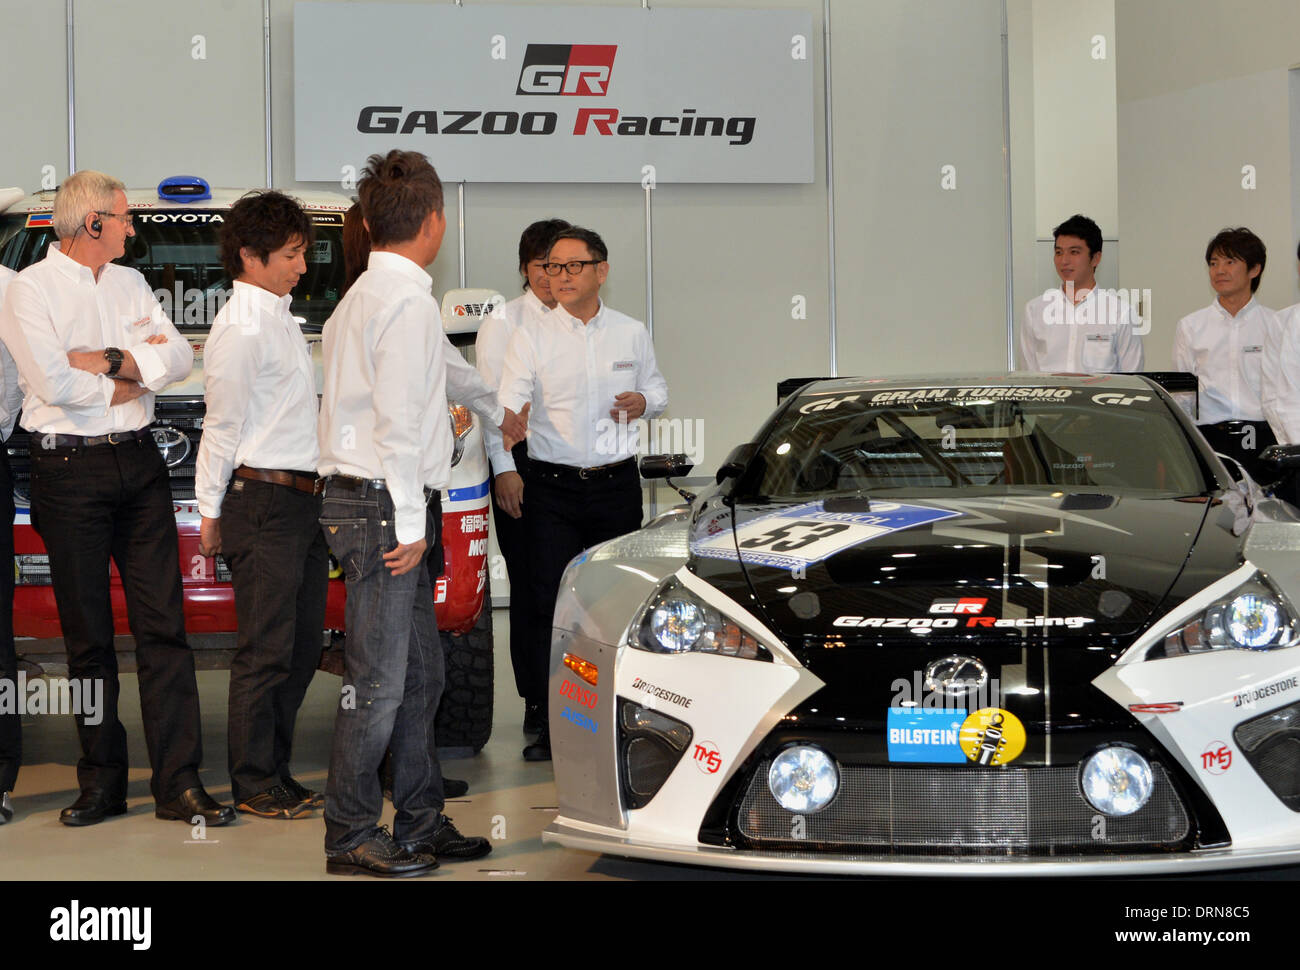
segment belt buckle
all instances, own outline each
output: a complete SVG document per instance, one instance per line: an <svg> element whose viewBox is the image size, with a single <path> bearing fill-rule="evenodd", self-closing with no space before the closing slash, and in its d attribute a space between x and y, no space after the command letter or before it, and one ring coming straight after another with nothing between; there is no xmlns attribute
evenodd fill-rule
<svg viewBox="0 0 1300 970"><path fill-rule="evenodd" d="M122 433L116 432L109 432L106 437L108 444L115 445L125 440L126 439L117 437Z"/></svg>
<svg viewBox="0 0 1300 970"><path fill-rule="evenodd" d="M578 468L578 477L582 480L590 480L593 476L588 473L590 472L594 472L595 468Z"/></svg>

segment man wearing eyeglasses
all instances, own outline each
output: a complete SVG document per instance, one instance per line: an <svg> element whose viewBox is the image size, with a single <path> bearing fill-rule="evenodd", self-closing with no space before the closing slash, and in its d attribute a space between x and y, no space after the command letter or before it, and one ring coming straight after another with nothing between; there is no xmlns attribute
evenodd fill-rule
<svg viewBox="0 0 1300 970"><path fill-rule="evenodd" d="M0 316L0 336L15 359L24 393L22 423L31 433L32 522L46 546L71 678L102 684L102 709L76 714L82 753L77 770L81 796L59 816L64 824L83 827L126 812L127 739L117 711L119 693L109 570L110 557L119 572L138 664L140 695L157 817L190 822L198 815L210 826L231 822L235 812L212 799L200 783L201 731L194 663L185 635L177 537L167 469L150 433L155 392L189 375L194 353L164 313L141 273L110 262L122 255L133 226L122 182L89 169L69 176L56 196L52 220L59 242L11 283Z"/></svg>
<svg viewBox="0 0 1300 970"><path fill-rule="evenodd" d="M503 369L500 401L514 410L532 402L525 486L531 589L536 619L532 656L535 683L547 684L550 676L550 642L555 603L565 566L581 550L641 527L642 492L634 457L639 445L636 419L657 417L667 405L667 385L656 364L652 343L644 324L606 306L598 295L609 274L606 246L598 233L574 226L558 233L551 245L545 267L557 306L529 327L521 327L510 337ZM550 760L550 738L543 690L542 733L522 754L529 761Z"/></svg>

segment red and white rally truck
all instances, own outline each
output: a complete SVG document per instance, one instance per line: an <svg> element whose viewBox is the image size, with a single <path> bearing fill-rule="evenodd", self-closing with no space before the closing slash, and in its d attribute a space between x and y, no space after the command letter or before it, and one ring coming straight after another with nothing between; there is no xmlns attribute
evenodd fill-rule
<svg viewBox="0 0 1300 970"><path fill-rule="evenodd" d="M195 364L189 379L164 389L155 399L154 438L169 467L183 581L186 629L189 634L230 634L237 629L233 592L224 560L198 555L199 514L194 493L195 462L204 420L203 347L212 321L232 288L220 261L218 235L225 213L245 190L211 189L199 178L180 176L162 181L157 190L127 190L135 230L119 262L144 274L169 317L194 348ZM490 736L492 718L493 662L488 580L489 468L478 418L464 406L449 401L449 416L456 442L451 485L443 502L444 575L435 586L436 611L447 652L447 681L436 733L445 756L462 756L479 750ZM44 639L61 637L46 550L30 523L28 433L18 425L6 445L14 480L16 577L14 608L15 636ZM309 340L320 387L322 327L338 302L344 279L342 223L352 200L336 193L294 192L315 225L316 240L307 255L307 271L294 291L291 310ZM19 271L44 257L48 244L55 240L52 218L55 191L27 195L0 208L0 264ZM444 328L454 345L471 345L480 322L501 301L488 290L454 290L442 300ZM328 659L340 648L344 623L345 583L336 567L331 574L325 625ZM129 634L122 586L112 567L111 588L117 634Z"/></svg>

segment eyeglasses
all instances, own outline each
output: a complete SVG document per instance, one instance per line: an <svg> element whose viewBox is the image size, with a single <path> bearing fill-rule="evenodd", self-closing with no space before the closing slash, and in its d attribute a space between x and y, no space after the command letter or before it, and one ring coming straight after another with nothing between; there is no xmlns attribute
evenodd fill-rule
<svg viewBox="0 0 1300 970"><path fill-rule="evenodd" d="M586 265L598 265L602 260L576 260L563 263L546 263L542 265L548 276L559 276L562 270L572 276L580 275Z"/></svg>
<svg viewBox="0 0 1300 970"><path fill-rule="evenodd" d="M133 215L129 213L120 214L109 211L96 210L97 215L123 220L125 225L129 227L133 226Z"/></svg>

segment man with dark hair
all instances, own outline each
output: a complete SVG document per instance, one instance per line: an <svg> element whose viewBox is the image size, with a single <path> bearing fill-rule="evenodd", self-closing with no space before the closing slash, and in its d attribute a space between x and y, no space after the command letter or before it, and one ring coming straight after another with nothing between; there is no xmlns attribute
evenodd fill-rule
<svg viewBox="0 0 1300 970"><path fill-rule="evenodd" d="M523 477L527 462L527 443L521 440L510 452L504 448L499 433L485 427L487 451L493 473L492 488L494 499L493 518L497 542L504 558L510 582L510 653L518 692L525 702L524 733L535 736L543 729L542 706L546 689L546 681L536 682L531 645L536 634L528 569ZM506 303L501 314L492 314L482 325L476 339L476 363L484 379L490 386L499 387L506 349L511 336L518 328L532 325L557 305L544 267L550 243L557 233L571 227L566 220L552 218L531 223L521 234L518 249L518 269L523 278L523 294Z"/></svg>
<svg viewBox="0 0 1300 970"><path fill-rule="evenodd" d="M13 486L4 442L9 438L21 408L22 397L16 365L4 344L0 342L0 682L17 683L17 659L13 633L14 551L12 526L14 515ZM17 710L0 711L0 825L10 821L13 816L10 794L14 789L21 760L21 718ZM0 309L4 308L5 290L16 274L6 267L0 266Z"/></svg>
<svg viewBox="0 0 1300 970"><path fill-rule="evenodd" d="M1239 461L1254 479L1268 472L1256 459L1259 451L1277 441L1265 417L1262 395L1262 369L1270 331L1277 327L1276 314L1253 299L1266 262L1266 249L1259 237L1245 227L1221 230L1207 245L1205 256L1210 282L1217 295L1210 305L1179 320L1173 348L1174 369L1196 374L1199 380L1199 430L1215 450Z"/></svg>
<svg viewBox="0 0 1300 970"><path fill-rule="evenodd" d="M558 233L551 244L545 268L557 306L531 326L519 327L509 339L500 392L505 406L519 408L531 402L529 457L525 487L528 505L527 528L535 628L533 634L533 683L543 685L541 700L545 719L550 668L551 630L557 594L566 564L585 548L639 528L642 516L642 492L635 460L639 431L628 422L657 417L667 405L667 384L658 370L650 337L643 324L606 306L598 294L609 273L606 246L598 233L573 226ZM540 736L523 751L525 760L550 760L549 724L544 718Z"/></svg>
<svg viewBox="0 0 1300 970"><path fill-rule="evenodd" d="M245 195L228 212L220 234L223 266L234 281L231 296L215 319L205 346L205 420L197 461L195 491L201 515L200 554L223 554L229 562L238 624L237 647L230 666L228 717L228 761L236 810L268 819L303 818L324 799L295 781L289 770L295 719L320 657L328 577L328 552L319 522L320 509L315 470L319 458L315 377L307 342L290 311L292 290L306 270L305 254L314 237L311 220L295 200L275 190Z"/></svg>
<svg viewBox="0 0 1300 970"><path fill-rule="evenodd" d="M1020 334L1021 361L1026 370L1080 373L1138 371L1143 367L1143 349L1137 316L1129 304L1113 292L1099 291L1094 274L1101 260L1103 240L1100 228L1092 219L1076 214L1055 228L1054 265L1063 286L1049 290L1027 304Z"/></svg>
<svg viewBox="0 0 1300 970"><path fill-rule="evenodd" d="M325 806L327 872L405 877L425 874L437 866L437 858L472 859L491 851L487 839L463 837L443 813L444 795L434 736L435 716L443 685L443 660L426 557L440 556L441 490L448 486L453 445L447 420L445 340L426 267L438 254L445 229L441 181L423 154L396 150L371 157L357 189L373 247L366 268L326 323L324 339L324 389L319 430L321 475L326 478L321 522L347 579L345 666L342 700L336 720ZM383 801L377 773L386 749L392 752L394 833L377 825ZM509 445L524 433L518 415L499 407L499 422Z"/></svg>
<svg viewBox="0 0 1300 970"><path fill-rule="evenodd" d="M22 423L32 434L32 522L45 543L71 678L103 684L103 711L76 715L82 754L77 770L81 796L59 816L64 824L83 827L126 812L127 738L118 715L119 686L110 585L110 558L118 568L135 645L145 737L153 773L151 788L158 818L222 825L234 819L234 811L213 801L200 782L201 726L193 656L185 637L177 537L168 472L151 433L154 393L190 374L194 352L162 310L142 274L111 262L122 255L133 223L121 181L87 169L68 176L55 199L53 221L59 240L42 260L22 271L9 287L0 320L0 336L16 361L24 394Z"/></svg>
<svg viewBox="0 0 1300 970"><path fill-rule="evenodd" d="M1292 445L1300 443L1300 302L1275 312L1276 325L1267 332L1261 380L1261 393L1262 407L1271 429L1280 443ZM1300 482L1292 478L1293 493L1282 496L1295 504L1300 504ZM1297 260L1300 261L1300 246L1297 246Z"/></svg>

